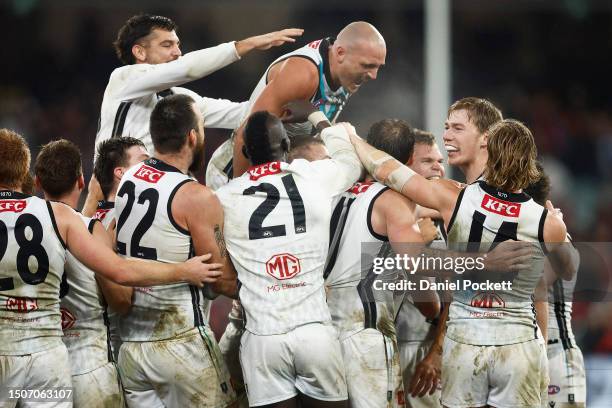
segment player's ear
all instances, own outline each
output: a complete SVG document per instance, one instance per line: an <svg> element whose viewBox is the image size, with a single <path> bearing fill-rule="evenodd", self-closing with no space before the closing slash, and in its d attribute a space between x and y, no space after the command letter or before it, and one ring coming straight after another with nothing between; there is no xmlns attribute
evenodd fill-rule
<svg viewBox="0 0 612 408"><path fill-rule="evenodd" d="M191 129L188 135L188 139L187 140L188 146L192 147L196 147L197 145L198 138L198 134L196 130L195 129Z"/></svg>
<svg viewBox="0 0 612 408"><path fill-rule="evenodd" d="M334 48L334 51L336 55L336 57L339 63L342 63L346 55L346 50L343 46L339 46Z"/></svg>
<svg viewBox="0 0 612 408"><path fill-rule="evenodd" d="M123 170L126 170L122 167L116 167L115 169L114 167L113 173L115 178L120 181L125 171Z"/></svg>
<svg viewBox="0 0 612 408"><path fill-rule="evenodd" d="M485 148L487 148L489 134L488 131L487 131L482 134L482 136L480 146L480 147Z"/></svg>
<svg viewBox="0 0 612 408"><path fill-rule="evenodd" d="M146 59L146 48L139 44L134 44L132 47L131 51L133 55L136 62L144 62Z"/></svg>
<svg viewBox="0 0 612 408"><path fill-rule="evenodd" d="M35 186L37 191L43 191L42 186L42 185L38 176L35 176L34 179Z"/></svg>
<svg viewBox="0 0 612 408"><path fill-rule="evenodd" d="M81 174L78 179L77 182L78 190L81 191L84 189L85 183L83 175Z"/></svg>

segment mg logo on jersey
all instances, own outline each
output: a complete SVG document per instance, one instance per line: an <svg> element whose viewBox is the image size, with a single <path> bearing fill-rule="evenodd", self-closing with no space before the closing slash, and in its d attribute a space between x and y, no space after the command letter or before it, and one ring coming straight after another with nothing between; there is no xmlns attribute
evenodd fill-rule
<svg viewBox="0 0 612 408"><path fill-rule="evenodd" d="M157 183L165 173L153 168L146 165L142 165L136 172L133 177L135 177L149 183Z"/></svg>
<svg viewBox="0 0 612 408"><path fill-rule="evenodd" d="M250 176L250 180L255 181L264 176L270 175L277 174L281 172L281 165L279 161L272 162L252 167L247 170Z"/></svg>
<svg viewBox="0 0 612 408"><path fill-rule="evenodd" d="M68 309L64 308L60 308L61 316L62 331L63 330L67 330L73 327L77 320L73 313L71 313Z"/></svg>
<svg viewBox="0 0 612 408"><path fill-rule="evenodd" d="M503 216L510 217L518 218L520 212L521 204L519 203L510 202L495 198L487 194L485 194L481 203L481 207L486 210Z"/></svg>
<svg viewBox="0 0 612 408"><path fill-rule="evenodd" d="M366 182L360 183L362 182L356 182L348 191L354 194L360 194L366 192L373 183L371 182Z"/></svg>
<svg viewBox="0 0 612 408"><path fill-rule="evenodd" d="M272 256L266 263L266 272L271 276L279 280L291 279L301 271L300 260L296 257L288 253L283 253Z"/></svg>
<svg viewBox="0 0 612 408"><path fill-rule="evenodd" d="M471 307L484 308L501 308L505 307L505 303L503 299L498 295L494 293L481 292L477 294L472 298L471 303Z"/></svg>
<svg viewBox="0 0 612 408"><path fill-rule="evenodd" d="M8 297L5 304L7 310L20 313L26 313L37 310L38 308L37 300L29 298L14 298Z"/></svg>
<svg viewBox="0 0 612 408"><path fill-rule="evenodd" d="M26 208L27 204L26 200L4 200L0 201L0 213L3 212L9 212L20 213Z"/></svg>

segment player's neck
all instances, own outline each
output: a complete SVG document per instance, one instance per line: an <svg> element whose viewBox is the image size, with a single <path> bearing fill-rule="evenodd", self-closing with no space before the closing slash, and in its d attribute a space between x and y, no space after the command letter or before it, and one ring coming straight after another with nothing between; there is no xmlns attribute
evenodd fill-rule
<svg viewBox="0 0 612 408"><path fill-rule="evenodd" d="M56 197L50 195L43 191L45 199L51 201L60 202L67 205L73 209L77 210L78 203L80 195L80 191L76 189L64 195Z"/></svg>
<svg viewBox="0 0 612 408"><path fill-rule="evenodd" d="M459 167L464 174L466 179L466 183L470 184L476 181L484 172L486 166L487 156L485 155L478 155L474 161L470 163L465 166Z"/></svg>
<svg viewBox="0 0 612 408"><path fill-rule="evenodd" d="M186 175L189 171L189 167L191 166L192 159L189 155L181 154L162 154L156 151L154 157L176 168Z"/></svg>
<svg viewBox="0 0 612 408"><path fill-rule="evenodd" d="M0 184L0 190L6 190L11 191L18 192L22 193L22 190L20 188L16 188L16 187L3 184Z"/></svg>

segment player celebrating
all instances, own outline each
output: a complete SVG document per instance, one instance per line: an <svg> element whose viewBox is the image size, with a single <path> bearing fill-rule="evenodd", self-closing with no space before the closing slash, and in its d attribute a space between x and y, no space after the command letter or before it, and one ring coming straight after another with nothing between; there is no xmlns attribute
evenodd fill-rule
<svg viewBox="0 0 612 408"><path fill-rule="evenodd" d="M285 105L294 100L309 101L317 106L324 116L332 123L337 119L349 97L368 81L376 79L379 69L384 65L386 56L386 45L384 39L375 27L365 22L353 22L341 30L336 39L330 38L314 41L303 47L280 57L269 66L251 95L249 113L264 110L280 117L286 112ZM216 189L227 182L228 178L241 175L249 165L242 152L243 141L242 130L238 130L236 139L227 141L216 150L207 169L206 182L211 188ZM308 122L286 124L288 135L292 137L308 136L313 133L313 126Z"/></svg>
<svg viewBox="0 0 612 408"><path fill-rule="evenodd" d="M117 192L115 205L117 218L116 236L118 252L126 256L175 263L188 258L193 251L197 254L211 252L213 261L222 263L224 274L212 287L215 292L234 297L236 289L236 276L223 244L223 213L217 198L205 187L186 174L190 168L196 169L202 165L204 146L203 119L194 100L187 95L171 95L159 101L152 112L150 128L155 151L154 157L127 170L123 176ZM207 406L226 406L233 402L235 395L230 383L225 366L219 358L218 346L205 318L210 304L205 298L209 293L186 284L135 288L131 311L119 321L122 344L119 356L119 365L128 403L131 407L141 407L146 405L189 406L194 401Z"/></svg>
<svg viewBox="0 0 612 408"><path fill-rule="evenodd" d="M20 190L30 165L30 151L24 139L13 131L0 128L0 236L0 365L4 368L0 374L0 389L32 389L69 388L71 384L69 360L62 338L59 304L59 295L67 249L88 268L120 284L133 286L161 284L183 281L202 287L202 282L212 282L220 275L219 264L202 264L209 256L196 257L185 263L169 264L121 259L110 249L96 242L76 212L62 203L50 202L23 194Z"/></svg>
<svg viewBox="0 0 612 408"><path fill-rule="evenodd" d="M225 231L225 238L241 284L239 295L246 317L246 330L241 339L240 357L250 406L295 407L297 394L305 407L346 406L347 393L341 351L326 303L323 282L323 269L328 245L332 198L352 185L359 178L360 166L342 125L324 130L321 135L333 159L310 162L298 159L287 165L286 156L291 145L281 120L263 110L252 115L247 122L245 132L246 152L252 165L249 171L216 191L224 208L226 225L233 225ZM317 343L317 352L312 354L312 345Z"/></svg>
<svg viewBox="0 0 612 408"><path fill-rule="evenodd" d="M236 61L253 49L263 50L289 42L294 42L294 37L302 34L302 29L288 29L245 39L191 52L182 56L176 25L172 20L166 17L146 14L140 14L132 17L119 29L114 45L117 56L125 65L116 69L111 73L102 102L99 130L96 136L96 145L109 138L125 136L130 136L143 141L148 151L152 151L153 146L149 132L149 118L156 103L166 95L174 93L187 94L197 101L198 110L204 117L206 126L210 127L234 129L238 126L248 107L247 103L240 104L225 100L202 97L195 93L179 86L185 83L202 78ZM89 201L96 205L90 196Z"/></svg>
<svg viewBox="0 0 612 408"><path fill-rule="evenodd" d="M529 263L533 266L527 272L506 276L512 283L512 289L489 292L477 292L471 289L456 291L450 310L444 349L442 376L442 403L449 407L480 407L485 405L527 407L541 406L543 393L547 384L547 369L542 340L538 332L533 306L532 296L541 277L545 250L556 251L558 247L550 244L564 241L566 232L564 223L520 191L539 176L535 166L536 148L531 132L519 122L512 120L502 120L489 129L487 144L488 157L483 181L476 182L462 190L453 183L444 180L428 181L386 154L371 147L355 135L350 135L362 162L371 173L394 189L415 200L418 204L440 211L447 225L448 241L459 249L483 248L508 239L547 243L535 249ZM461 379L472 379L468 388Z"/></svg>
<svg viewBox="0 0 612 408"><path fill-rule="evenodd" d="M86 267L69 252L66 256L65 274L60 293L62 318L63 340L67 347L71 365L72 382L74 390L73 400L76 407L100 407L111 402L116 406L122 406L124 401L109 336L109 325L107 317L106 298L115 310L126 311L130 307L132 289L115 284L101 277L97 280L94 272ZM74 144L66 140L58 140L45 145L40 152L35 162L36 185L45 193L45 199L63 203L75 209L84 184L81 166L80 152ZM84 224L100 244L111 248L111 241L100 223L79 214Z"/></svg>

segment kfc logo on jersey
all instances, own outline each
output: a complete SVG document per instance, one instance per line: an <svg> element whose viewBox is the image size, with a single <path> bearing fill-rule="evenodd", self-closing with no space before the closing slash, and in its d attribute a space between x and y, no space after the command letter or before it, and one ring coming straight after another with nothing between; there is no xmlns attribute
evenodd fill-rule
<svg viewBox="0 0 612 408"><path fill-rule="evenodd" d="M560 387L556 385L549 385L548 388L548 395L554 395L559 393L560 391Z"/></svg>
<svg viewBox="0 0 612 408"><path fill-rule="evenodd" d="M521 204L519 203L510 202L495 198L487 194L485 194L481 203L481 207L486 210L503 216L510 217L518 218L520 212Z"/></svg>
<svg viewBox="0 0 612 408"><path fill-rule="evenodd" d="M97 209L95 213L92 218L97 220L102 221L104 220L107 214L110 210L108 209Z"/></svg>
<svg viewBox="0 0 612 408"><path fill-rule="evenodd" d="M14 298L8 297L5 304L7 310L19 313L26 313L37 310L38 308L37 300L29 298Z"/></svg>
<svg viewBox="0 0 612 408"><path fill-rule="evenodd" d="M373 183L374 182L358 182L353 185L349 191L350 192L357 195L366 192Z"/></svg>
<svg viewBox="0 0 612 408"><path fill-rule="evenodd" d="M27 205L27 201L25 200L3 200L1 201L0 202L0 213L3 212L10 212L19 213L23 211L26 207Z"/></svg>
<svg viewBox="0 0 612 408"><path fill-rule="evenodd" d="M501 308L505 307L505 303L503 299L498 295L494 293L481 292L476 295L472 298L471 303L470 303L472 307L483 308Z"/></svg>
<svg viewBox="0 0 612 408"><path fill-rule="evenodd" d="M270 175L277 174L281 172L281 165L279 161L271 162L257 166L252 167L247 170L250 176L250 180L255 181L264 176Z"/></svg>
<svg viewBox="0 0 612 408"><path fill-rule="evenodd" d="M318 49L320 44L322 40L317 40L308 44L308 47L315 49Z"/></svg>
<svg viewBox="0 0 612 408"><path fill-rule="evenodd" d="M133 177L135 177L149 183L157 183L163 176L166 173L143 164L136 172Z"/></svg>
<svg viewBox="0 0 612 408"><path fill-rule="evenodd" d="M62 331L63 330L68 330L72 328L76 322L76 318L73 313L71 313L68 309L64 308L60 308L61 316Z"/></svg>
<svg viewBox="0 0 612 408"><path fill-rule="evenodd" d="M266 263L266 272L271 276L278 280L290 279L296 276L301 271L300 260L296 257L288 253L283 253L272 256Z"/></svg>

